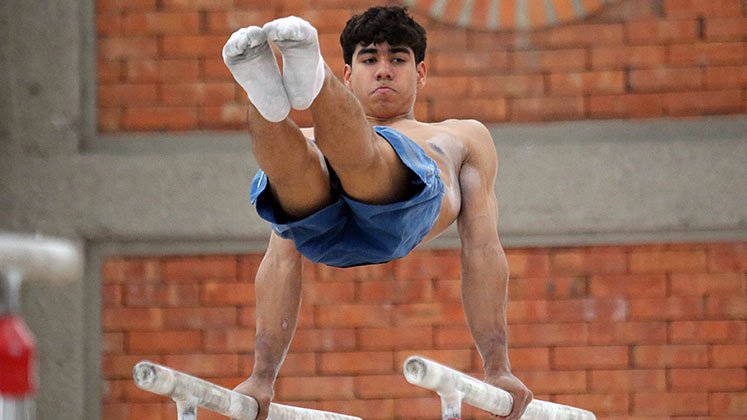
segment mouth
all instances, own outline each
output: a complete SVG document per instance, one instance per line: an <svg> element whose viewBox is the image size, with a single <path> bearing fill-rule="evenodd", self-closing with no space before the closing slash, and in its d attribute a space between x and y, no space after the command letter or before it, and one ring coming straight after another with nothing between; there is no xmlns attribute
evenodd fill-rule
<svg viewBox="0 0 747 420"><path fill-rule="evenodd" d="M375 94L377 93L384 94L397 92L392 88L387 86L380 86L373 90L375 91L371 92Z"/></svg>

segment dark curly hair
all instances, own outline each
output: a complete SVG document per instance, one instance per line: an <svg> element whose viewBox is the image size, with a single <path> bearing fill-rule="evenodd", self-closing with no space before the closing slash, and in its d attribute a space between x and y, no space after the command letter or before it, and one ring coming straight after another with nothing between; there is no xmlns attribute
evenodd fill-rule
<svg viewBox="0 0 747 420"><path fill-rule="evenodd" d="M387 6L385 7L374 7L370 8L360 15L355 15L348 20L341 34L340 39L345 63L351 65L354 52L358 45L364 46L386 42L393 46L398 45L410 47L413 51L417 64L425 59L426 41L425 29L419 24L407 13L407 9L399 6Z"/></svg>

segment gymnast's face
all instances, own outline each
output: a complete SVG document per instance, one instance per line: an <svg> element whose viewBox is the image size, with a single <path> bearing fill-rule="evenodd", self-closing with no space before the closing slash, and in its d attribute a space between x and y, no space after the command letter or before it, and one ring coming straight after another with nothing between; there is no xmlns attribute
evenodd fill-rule
<svg viewBox="0 0 747 420"><path fill-rule="evenodd" d="M412 48L403 46L391 46L385 42L381 44L358 45L353 55L352 65L345 65L343 77L345 83L359 100L367 116L379 119L390 119L400 117L412 116L417 90L425 86L426 74L425 62L416 63Z"/></svg>

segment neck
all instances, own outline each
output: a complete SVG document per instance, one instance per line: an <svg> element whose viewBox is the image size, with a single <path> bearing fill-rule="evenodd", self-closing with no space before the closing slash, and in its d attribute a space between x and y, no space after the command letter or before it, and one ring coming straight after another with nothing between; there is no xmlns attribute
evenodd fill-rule
<svg viewBox="0 0 747 420"><path fill-rule="evenodd" d="M372 125L380 125L387 126L403 120L415 120L414 114L414 110L410 109L408 112L385 118L378 117L369 115L366 116L368 121Z"/></svg>

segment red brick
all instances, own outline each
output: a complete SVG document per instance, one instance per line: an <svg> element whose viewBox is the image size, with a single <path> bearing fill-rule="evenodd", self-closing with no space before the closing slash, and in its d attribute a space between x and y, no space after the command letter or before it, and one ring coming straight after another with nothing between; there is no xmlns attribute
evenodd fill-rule
<svg viewBox="0 0 747 420"><path fill-rule="evenodd" d="M165 404L155 403L130 403L126 404L120 403L107 403L102 405L102 418L109 420L133 420L140 419L157 420L166 419L162 415Z"/></svg>
<svg viewBox="0 0 747 420"><path fill-rule="evenodd" d="M466 97L471 82L470 78L462 76L432 76L427 78L427 82L424 88L418 91L418 98L424 98L427 100L438 99Z"/></svg>
<svg viewBox="0 0 747 420"><path fill-rule="evenodd" d="M110 108L106 108L100 107L97 111L97 127L99 131L106 132L113 132L121 130L121 117L122 111L120 107Z"/></svg>
<svg viewBox="0 0 747 420"><path fill-rule="evenodd" d="M168 58L184 58L209 57L220 54L226 41L226 36L210 35L164 35L161 40L161 46L162 56Z"/></svg>
<svg viewBox="0 0 747 420"><path fill-rule="evenodd" d="M433 300L433 286L434 281L428 280L403 280L401 281L382 281L360 282L357 286L357 301L365 303L396 303L419 302L429 302Z"/></svg>
<svg viewBox="0 0 747 420"><path fill-rule="evenodd" d="M592 276L590 284L591 296L596 297L612 297L621 296L642 298L645 297L665 297L667 294L667 283L665 274L644 274L640 275L614 275Z"/></svg>
<svg viewBox="0 0 747 420"><path fill-rule="evenodd" d="M215 376L235 376L239 374L238 361L238 355L230 354L214 354L212 355L168 355L164 356L164 363L168 366L174 369L179 370L191 375L200 377Z"/></svg>
<svg viewBox="0 0 747 420"><path fill-rule="evenodd" d="M689 296L708 295L706 296L721 295L744 295L747 288L747 281L744 275L739 273L708 274L704 273L698 273L694 274L672 274L670 282L671 295Z"/></svg>
<svg viewBox="0 0 747 420"><path fill-rule="evenodd" d="M669 381L671 390L676 391L697 391L701 392L718 391L737 391L744 390L747 385L743 369L732 368L730 369L672 369L669 373Z"/></svg>
<svg viewBox="0 0 747 420"><path fill-rule="evenodd" d="M102 354L117 354L124 353L125 349L125 333L102 333Z"/></svg>
<svg viewBox="0 0 747 420"><path fill-rule="evenodd" d="M511 348L509 351L509 358L512 370L523 371L529 371L540 370L545 371L550 369L550 350L547 348ZM481 366L481 364L477 364L477 366Z"/></svg>
<svg viewBox="0 0 747 420"><path fill-rule="evenodd" d="M549 275L549 253L545 250L528 251L516 250L508 250L506 253L511 278L522 277L544 277Z"/></svg>
<svg viewBox="0 0 747 420"><path fill-rule="evenodd" d="M747 319L747 299L743 296L708 296L706 299L705 313L707 318L724 319Z"/></svg>
<svg viewBox="0 0 747 420"><path fill-rule="evenodd" d="M708 259L708 272L715 272L747 271L747 243L720 243L716 244L710 244L707 251ZM747 87L747 68L744 73L745 77L745 84Z"/></svg>
<svg viewBox="0 0 747 420"><path fill-rule="evenodd" d="M428 46L428 50L432 52L456 50L467 50L467 31L462 29L450 29L430 29L427 34Z"/></svg>
<svg viewBox="0 0 747 420"><path fill-rule="evenodd" d="M697 89L703 86L703 71L698 68L658 68L656 69L647 69L631 70L629 77L629 82L633 92L664 92L674 90Z"/></svg>
<svg viewBox="0 0 747 420"><path fill-rule="evenodd" d="M395 398L399 399L404 398L422 396L431 396L432 392L423 388L409 384L401 373L393 375L363 375L354 377L354 388L345 387L352 392L354 392L355 396L362 399L387 398ZM326 395L322 398L331 398Z"/></svg>
<svg viewBox="0 0 747 420"><path fill-rule="evenodd" d="M441 327L435 328L435 337L434 335L435 344L434 348L441 349L458 349L471 348L474 343L472 335L466 325L461 326Z"/></svg>
<svg viewBox="0 0 747 420"><path fill-rule="evenodd" d="M318 281L375 281L392 280L394 273L394 263L381 264L347 268L337 268L318 264L316 273Z"/></svg>
<svg viewBox="0 0 747 420"><path fill-rule="evenodd" d="M599 93L606 94L623 93L625 88L623 71L602 71L600 72L566 73L555 73L550 75L550 90L553 95L569 95L587 93Z"/></svg>
<svg viewBox="0 0 747 420"><path fill-rule="evenodd" d="M544 80L541 75L487 75L471 77L469 87L469 95L475 97L493 96L508 97L522 97L542 95L545 91Z"/></svg>
<svg viewBox="0 0 747 420"><path fill-rule="evenodd" d="M192 34L196 34L199 29L199 14L196 12L151 12L147 13L130 13L125 15L123 24L124 34L132 36L161 35L167 34L171 35Z"/></svg>
<svg viewBox="0 0 747 420"><path fill-rule="evenodd" d="M162 0L162 7L167 10L171 9L178 10L182 9L195 10L223 10L230 9L232 5L232 0Z"/></svg>
<svg viewBox="0 0 747 420"><path fill-rule="evenodd" d="M334 351L351 350L356 348L356 331L353 329L298 329L295 334L291 346L291 351L301 352L312 351Z"/></svg>
<svg viewBox="0 0 747 420"><path fill-rule="evenodd" d="M321 353L319 361L319 372L323 374L366 374L391 373L395 372L393 360L393 356L391 352L349 352L347 353Z"/></svg>
<svg viewBox="0 0 747 420"><path fill-rule="evenodd" d="M237 261L235 257L227 256L207 256L203 257L175 257L164 260L164 281L169 282L192 283L207 281L235 281L237 277Z"/></svg>
<svg viewBox="0 0 747 420"><path fill-rule="evenodd" d="M634 68L648 68L661 66L666 62L667 52L664 46L657 45L655 46L614 46L602 48L596 48L591 51L591 68L595 70Z"/></svg>
<svg viewBox="0 0 747 420"><path fill-rule="evenodd" d="M323 304L352 303L355 299L355 291L356 285L352 282L345 283L341 282L328 283L308 281L304 281L303 288L303 302L306 304L316 305ZM370 282L375 284L380 282Z"/></svg>
<svg viewBox="0 0 747 420"><path fill-rule="evenodd" d="M198 61L194 59L176 60L126 60L125 65L124 80L130 83L141 83L164 82L173 83L192 82L198 80Z"/></svg>
<svg viewBox="0 0 747 420"><path fill-rule="evenodd" d="M199 124L207 128L224 129L241 129L246 126L247 110L245 104L224 104L219 106L206 106L200 108L199 120Z"/></svg>
<svg viewBox="0 0 747 420"><path fill-rule="evenodd" d="M272 9L245 10L238 10L229 8L228 10L218 10L205 12L206 20L206 33L225 36L228 40L228 35L240 28L251 26L261 26L274 18L274 13Z"/></svg>
<svg viewBox="0 0 747 420"><path fill-rule="evenodd" d="M167 354L191 352L195 352L201 349L202 340L200 331L159 331L157 332L132 332L128 333L127 342L127 346L130 352L143 353L148 352L158 354Z"/></svg>
<svg viewBox="0 0 747 420"><path fill-rule="evenodd" d="M277 382L276 388L278 392L284 399L305 400L346 399L354 399L354 377L336 376L333 377L287 377L279 378Z"/></svg>
<svg viewBox="0 0 747 420"><path fill-rule="evenodd" d="M133 107L125 109L123 117L122 127L126 130L130 131L147 130L159 130L163 129L180 130L193 129L197 127L197 114L196 109L189 107L162 107Z"/></svg>
<svg viewBox="0 0 747 420"><path fill-rule="evenodd" d="M716 67L710 66L705 69L705 87L711 89L728 88L743 87L747 87L747 66L734 66Z"/></svg>
<svg viewBox="0 0 747 420"><path fill-rule="evenodd" d="M607 393L603 394L584 394L558 395L552 398L553 402L574 407L583 407L583 409L593 412L596 415L602 415L619 414L623 415L628 414L628 408L630 403L628 394L616 393Z"/></svg>
<svg viewBox="0 0 747 420"><path fill-rule="evenodd" d="M675 17L718 16L732 16L741 14L740 5L740 0L664 0L663 9L666 16Z"/></svg>
<svg viewBox="0 0 747 420"><path fill-rule="evenodd" d="M147 84L145 85L113 85L109 86L105 85L99 86L97 93L98 102L101 106L110 107L122 105L152 105L156 103L157 93L157 89L155 85Z"/></svg>
<svg viewBox="0 0 747 420"><path fill-rule="evenodd" d="M589 390L595 392L625 392L634 393L642 392L665 391L667 387L666 371L663 369L654 369L650 370L593 370L589 372Z"/></svg>
<svg viewBox="0 0 747 420"><path fill-rule="evenodd" d="M317 307L315 311L315 317L317 322L317 326L322 327L381 327L390 325L392 318L392 307L387 305L341 304L333 306L325 306Z"/></svg>
<svg viewBox="0 0 747 420"><path fill-rule="evenodd" d="M289 353L284 361L281 370L283 376L291 377L292 376L309 376L317 374L317 355L313 353ZM244 374L250 374L251 370Z"/></svg>
<svg viewBox="0 0 747 420"><path fill-rule="evenodd" d="M102 324L105 332L127 330L134 331L160 330L164 325L164 317L161 309L150 308L144 309L118 308L116 309L104 309L102 312Z"/></svg>
<svg viewBox="0 0 747 420"><path fill-rule="evenodd" d="M519 98L511 100L509 104L510 110L510 119L513 121L540 121L564 119L579 119L583 117L584 113L584 103L583 98L576 96L568 96L566 97Z"/></svg>
<svg viewBox="0 0 747 420"><path fill-rule="evenodd" d="M198 59L200 71L199 71L201 79L207 81L231 81L232 79L230 72L223 62L221 58L203 57Z"/></svg>
<svg viewBox="0 0 747 420"><path fill-rule="evenodd" d="M672 45L670 49L668 62L675 65L686 66L701 65L705 66L722 65L737 65L744 62L745 50L744 45L739 42L721 42L719 43L705 43Z"/></svg>
<svg viewBox="0 0 747 420"><path fill-rule="evenodd" d="M99 38L119 36L124 35L123 24L124 26L124 19L122 15L106 14L100 14L96 16L96 33Z"/></svg>
<svg viewBox="0 0 747 420"><path fill-rule="evenodd" d="M122 286L117 284L103 284L101 290L101 294L102 306L108 308L117 307L122 306L123 299L122 298Z"/></svg>
<svg viewBox="0 0 747 420"><path fill-rule="evenodd" d="M522 372L516 371L515 374L532 390L535 395L539 394L548 393L556 394L563 393L579 393L587 391L587 380L585 371L530 371Z"/></svg>
<svg viewBox="0 0 747 420"><path fill-rule="evenodd" d="M743 344L732 344L728 345L712 345L710 348L712 366L717 367L739 367L744 368L747 364L747 345Z"/></svg>
<svg viewBox="0 0 747 420"><path fill-rule="evenodd" d="M96 7L96 12L99 14L116 14L127 11L150 10L156 10L156 0L99 0L95 3Z"/></svg>
<svg viewBox="0 0 747 420"><path fill-rule="evenodd" d="M633 348L633 362L636 367L650 368L669 367L706 367L708 364L708 349L706 345L644 345Z"/></svg>
<svg viewBox="0 0 747 420"><path fill-rule="evenodd" d="M602 369L613 368L623 368L629 366L628 353L628 347L624 346L596 346L594 347L558 347L553 349L551 360L554 369L563 370L569 370L588 368Z"/></svg>
<svg viewBox="0 0 747 420"><path fill-rule="evenodd" d="M158 306L163 307L188 306L196 306L199 302L199 287L195 285L157 284L132 284L125 287L126 293L125 295L127 306L138 307Z"/></svg>
<svg viewBox="0 0 747 420"><path fill-rule="evenodd" d="M432 111L432 118L435 122L453 118L470 119L476 119L485 123L497 122L506 120L506 103L505 99L499 98L471 98L469 99L456 99L448 101L434 101Z"/></svg>
<svg viewBox="0 0 747 420"><path fill-rule="evenodd" d="M107 283L112 283L157 282L161 280L161 267L158 259L148 258L131 258L126 259L122 258L109 258L105 260L102 269L102 282Z"/></svg>
<svg viewBox="0 0 747 420"><path fill-rule="evenodd" d="M204 332L204 350L210 353L247 352L254 351L255 337L255 331L252 329L227 329L224 328L220 329L208 330Z"/></svg>
<svg viewBox="0 0 747 420"><path fill-rule="evenodd" d="M625 319L627 312L627 305L624 299L617 298L611 299L580 299L549 301L509 301L507 308L507 315L510 322L576 321L609 320L620 320Z"/></svg>
<svg viewBox="0 0 747 420"><path fill-rule="evenodd" d="M602 344L654 344L665 343L667 340L667 322L598 322L588 324L590 343L595 345Z"/></svg>
<svg viewBox="0 0 747 420"><path fill-rule="evenodd" d="M413 349L428 348L432 346L433 340L433 327L393 327L391 328L361 328L357 330L358 345L361 349L368 350L392 350Z"/></svg>
<svg viewBox="0 0 747 420"><path fill-rule="evenodd" d="M208 106L221 105L233 101L234 97L234 83L230 82L211 82L203 83L198 82L194 83L187 83L173 84L169 83L161 85L161 90L159 96L160 103L167 105L181 106L192 105L204 105Z"/></svg>
<svg viewBox="0 0 747 420"><path fill-rule="evenodd" d="M712 393L709 397L709 402L711 409L711 413L718 416L731 415L736 415L742 418L747 415L747 392L746 394L742 388L741 392L723 393Z"/></svg>
<svg viewBox="0 0 747 420"><path fill-rule="evenodd" d="M164 327L171 329L208 329L215 328L232 327L237 325L237 312L236 308L222 307L217 308L169 308L163 310L164 316Z"/></svg>
<svg viewBox="0 0 747 420"><path fill-rule="evenodd" d="M718 18L710 18L705 20L705 40L710 41L740 41L747 25L747 20L745 17L733 16L732 17Z"/></svg>
<svg viewBox="0 0 747 420"><path fill-rule="evenodd" d="M461 302L461 288L462 284L461 279L455 280L438 280L430 282L433 288L433 300L437 302ZM424 285L415 290L429 290Z"/></svg>
<svg viewBox="0 0 747 420"><path fill-rule="evenodd" d="M733 90L731 91L707 92L690 92L670 93L668 96L669 105L668 106L670 114L675 115L696 115L725 114L738 112L742 111L742 95L740 90Z"/></svg>
<svg viewBox="0 0 747 420"><path fill-rule="evenodd" d="M663 20L658 19L648 19L644 20L634 20L625 23L625 39L627 44L636 45L659 45L680 42L688 42L695 41L698 35L697 28L697 21L693 19Z"/></svg>
<svg viewBox="0 0 747 420"><path fill-rule="evenodd" d="M615 23L613 24L585 24L563 25L535 32L532 34L531 39L532 44L540 48L548 47L555 48L603 45L610 45L621 44L623 40L623 28L622 24Z"/></svg>
<svg viewBox="0 0 747 420"><path fill-rule="evenodd" d="M591 96L589 99L589 113L592 117L615 118L648 118L662 116L666 114L666 96L663 94L659 95L655 94L628 94L624 95Z"/></svg>
<svg viewBox="0 0 747 420"><path fill-rule="evenodd" d="M536 346L559 345L579 345L588 343L588 336L587 325L583 323L553 323L548 324L515 324L509 325L509 339L512 346Z"/></svg>
<svg viewBox="0 0 747 420"><path fill-rule="evenodd" d="M253 305L255 301L255 295L254 284L240 283L206 283L201 286L201 299L203 306L240 305Z"/></svg>
<svg viewBox="0 0 747 420"><path fill-rule="evenodd" d="M644 416L649 415L699 415L708 414L708 398L707 394L699 393L641 393L637 394L633 394L633 414Z"/></svg>
<svg viewBox="0 0 747 420"><path fill-rule="evenodd" d="M423 303L419 304L405 304L396 306L393 313L395 326L418 326L441 325L463 325L465 322L464 312L461 304L447 303ZM376 327L381 325L372 325Z"/></svg>
<svg viewBox="0 0 747 420"><path fill-rule="evenodd" d="M576 71L585 70L587 61L587 52L583 49L567 49L563 50L546 50L518 51L514 52L509 55L511 65L510 68L513 72L519 72Z"/></svg>
<svg viewBox="0 0 747 420"><path fill-rule="evenodd" d="M98 56L106 60L112 61L122 59L133 59L154 58L158 56L157 39L145 38L120 38L107 38L98 40Z"/></svg>
<svg viewBox="0 0 747 420"><path fill-rule="evenodd" d="M634 250L630 255L630 270L634 273L653 273L676 272L701 272L705 271L706 265L706 256L704 251L700 250L686 251L649 249L651 250Z"/></svg>
<svg viewBox="0 0 747 420"><path fill-rule="evenodd" d="M695 297L672 297L668 298L655 298L629 299L629 318L632 320L695 320L702 318L704 309L702 300Z"/></svg>
<svg viewBox="0 0 747 420"><path fill-rule="evenodd" d="M509 282L508 286L509 290L509 300L514 301L542 299L566 299L582 297L588 297L588 279L585 277L564 277L554 276L551 278L512 278Z"/></svg>
<svg viewBox="0 0 747 420"><path fill-rule="evenodd" d="M672 343L702 343L735 343L744 342L747 335L747 324L743 321L682 321L670 323L670 339Z"/></svg>
<svg viewBox="0 0 747 420"><path fill-rule="evenodd" d="M431 66L429 70L431 74L445 75L450 74L467 74L471 75L486 74L494 74L498 72L507 70L508 66L508 53L505 51L444 51L434 53L431 57Z"/></svg>

